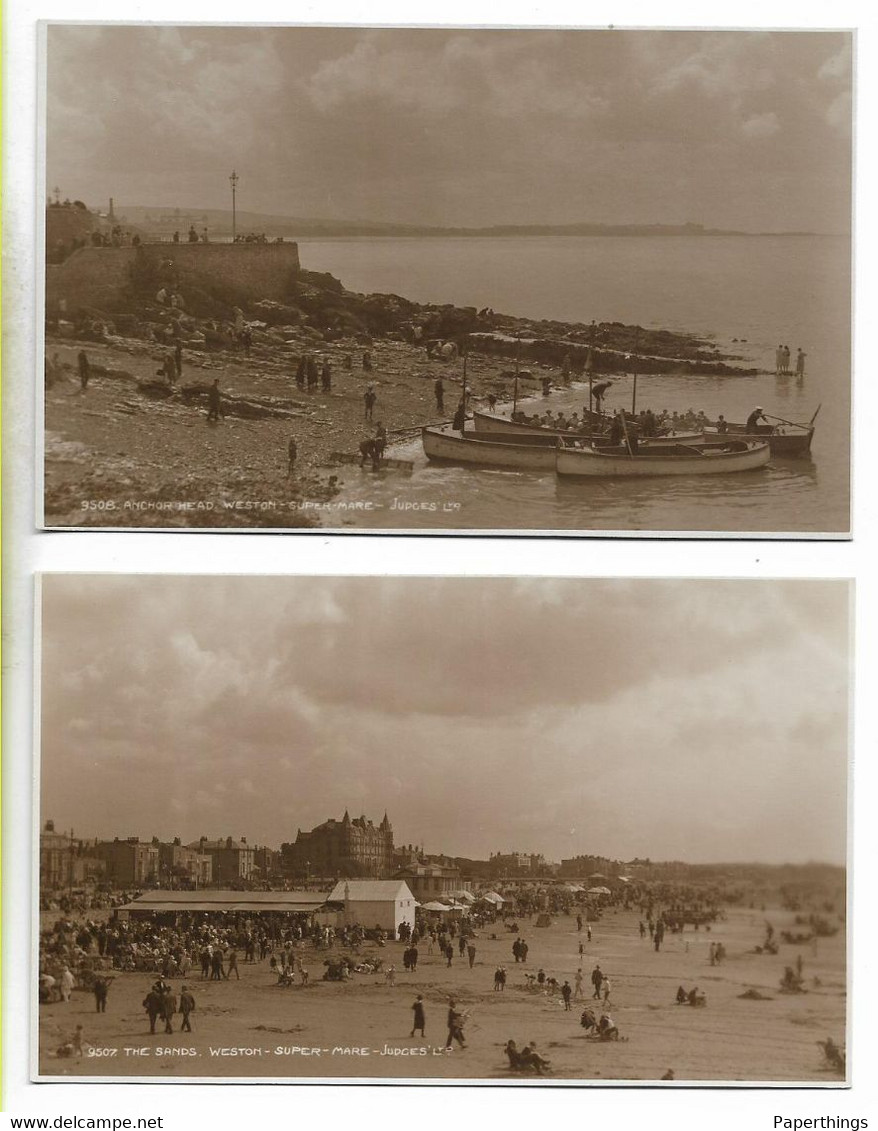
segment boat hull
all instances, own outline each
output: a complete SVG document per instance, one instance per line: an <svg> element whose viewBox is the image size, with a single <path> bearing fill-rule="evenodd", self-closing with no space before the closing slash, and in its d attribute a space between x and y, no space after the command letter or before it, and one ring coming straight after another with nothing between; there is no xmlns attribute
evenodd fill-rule
<svg viewBox="0 0 878 1131"><path fill-rule="evenodd" d="M745 424L730 424L727 436L738 438L749 438L767 441L772 455L791 457L800 457L809 455L814 432L813 427L787 431L761 430L756 433L747 433ZM708 430L704 433L706 439L711 440L723 438L717 432Z"/></svg>
<svg viewBox="0 0 878 1131"><path fill-rule="evenodd" d="M424 427L422 431L422 441L425 454L430 461L470 465L485 468L491 468L554 472L556 446L553 442L541 443L505 443L474 439L469 435L461 436L459 432L445 428Z"/></svg>
<svg viewBox="0 0 878 1131"><path fill-rule="evenodd" d="M601 477L617 478L723 474L754 470L764 466L771 457L768 442L735 441L728 446L734 450L726 451L716 445L680 445L680 451L639 453L635 456L617 453L608 453L590 448L581 449L559 448L556 453L556 471L559 476L584 478Z"/></svg>
<svg viewBox="0 0 878 1131"><path fill-rule="evenodd" d="M501 436L526 435L538 435L569 439L577 438L577 434L569 431L561 431L538 425L525 424L502 417L476 411L472 414L476 432ZM697 442L705 438L701 431L686 431L644 439L642 443L647 444L651 447L670 446L681 443ZM609 442L609 437L599 434L578 437L593 442Z"/></svg>

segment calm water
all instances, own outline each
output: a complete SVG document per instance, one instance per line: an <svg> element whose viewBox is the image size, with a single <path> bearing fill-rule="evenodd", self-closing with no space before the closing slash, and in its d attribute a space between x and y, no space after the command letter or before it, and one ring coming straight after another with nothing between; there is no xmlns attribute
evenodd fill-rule
<svg viewBox="0 0 878 1131"><path fill-rule="evenodd" d="M332 272L352 290L397 293L418 301L490 307L508 314L573 321L616 321L683 330L713 339L724 352L737 353L746 364L774 370L774 349L779 341L807 353L805 382L766 374L755 377L640 377L637 407L704 410L708 415L742 420L757 403L768 413L794 421L808 420L821 404L811 460L773 460L768 469L740 475L626 482L567 483L545 474L433 467L424 459L419 440L395 448L392 454L415 461L414 474L346 472L342 500L370 500L381 509L356 516L353 525L374 528L603 531L699 531L845 533L849 522L850 351L850 241L835 237L603 238L417 239L301 241L302 267ZM582 407L581 388L538 399L553 409ZM623 376L611 391L607 406L631 405L631 377Z"/></svg>

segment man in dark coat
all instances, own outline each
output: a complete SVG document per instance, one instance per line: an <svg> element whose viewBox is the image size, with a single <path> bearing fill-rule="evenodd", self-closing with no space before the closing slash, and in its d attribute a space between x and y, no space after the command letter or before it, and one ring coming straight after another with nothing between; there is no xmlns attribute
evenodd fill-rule
<svg viewBox="0 0 878 1131"><path fill-rule="evenodd" d="M175 995L170 987L166 985L164 994L162 996L162 1016L165 1022L165 1028L164 1032L167 1034L173 1033L172 1022L172 1018L176 1011L177 1003Z"/></svg>
<svg viewBox="0 0 878 1131"><path fill-rule="evenodd" d="M195 1008L195 999L188 987L183 985L179 1002L179 1006L182 1017L181 1032L191 1032L190 1014Z"/></svg>
<svg viewBox="0 0 878 1131"><path fill-rule="evenodd" d="M600 999L601 987L603 980L603 975L599 965L596 965L591 974L591 979L594 989L593 998Z"/></svg>
<svg viewBox="0 0 878 1131"><path fill-rule="evenodd" d="M421 1037L425 1038L425 1009L422 995L418 995L412 1006L413 1014L413 1026L410 1037L414 1037L416 1032L420 1031Z"/></svg>
<svg viewBox="0 0 878 1131"><path fill-rule="evenodd" d="M463 1026L464 1020L463 1016L457 1009L454 1000L449 1000L449 1006L447 1018L448 1030L448 1034L445 1048L452 1048L452 1040L457 1040L461 1048L465 1048L466 1044L463 1033Z"/></svg>
<svg viewBox="0 0 878 1131"><path fill-rule="evenodd" d="M106 1012L107 1000L110 980L102 975L97 975L94 980L93 987L97 1012Z"/></svg>
<svg viewBox="0 0 878 1131"><path fill-rule="evenodd" d="M149 1019L150 1029L150 1034L155 1034L156 1019L163 1014L163 995L154 987L149 991L142 1004L146 1011Z"/></svg>

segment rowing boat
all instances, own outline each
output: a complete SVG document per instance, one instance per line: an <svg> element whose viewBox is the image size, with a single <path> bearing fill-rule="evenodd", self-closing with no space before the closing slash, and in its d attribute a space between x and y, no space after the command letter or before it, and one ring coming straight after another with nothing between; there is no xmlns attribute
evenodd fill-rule
<svg viewBox="0 0 878 1131"><path fill-rule="evenodd" d="M748 432L746 424L728 422L726 434L738 438L746 436L758 440L767 441L772 455L777 455L790 457L805 456L809 454L815 429L813 424L807 425L794 424L788 427L783 425L758 425L755 432ZM708 427L703 434L706 440L722 439L723 435Z"/></svg>
<svg viewBox="0 0 878 1131"><path fill-rule="evenodd" d="M551 436L534 436L497 439L491 436L470 432L461 433L450 426L437 427L423 427L422 432L422 441L425 454L430 461L473 465L481 467L544 471L554 471L557 440Z"/></svg>
<svg viewBox="0 0 878 1131"><path fill-rule="evenodd" d="M538 435L583 440L593 443L609 443L609 436L603 433L581 434L567 430L553 429L547 426L522 423L488 413L473 411L474 426L477 432L498 435L509 436ZM685 431L644 438L640 443L648 443L650 447L672 445L702 441L705 435L700 431Z"/></svg>
<svg viewBox="0 0 878 1131"><path fill-rule="evenodd" d="M680 444L672 448L645 450L641 447L633 456L626 448L618 447L611 451L592 447L574 448L565 447L556 449L556 471L559 476L580 477L619 477L721 474L751 470L764 466L771 456L767 441L732 439L721 445Z"/></svg>

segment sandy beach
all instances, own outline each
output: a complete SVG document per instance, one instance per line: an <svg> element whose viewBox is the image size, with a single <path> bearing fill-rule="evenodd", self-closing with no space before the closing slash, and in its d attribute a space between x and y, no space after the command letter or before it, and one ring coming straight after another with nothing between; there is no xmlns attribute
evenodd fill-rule
<svg viewBox="0 0 878 1131"><path fill-rule="evenodd" d="M503 1051L506 1040L533 1041L552 1065L550 1080L658 1082L670 1068L676 1083L691 1081L844 1083L840 1075L827 1067L816 1042L830 1036L841 1045L846 1028L845 931L802 947L781 944L778 956L755 954L768 918L778 933L794 927L791 911L730 908L710 932L688 927L683 934L667 935L660 954L638 932L639 913L609 910L594 926L591 944L577 932L575 916L559 915L547 929L521 919L521 936L530 944L527 965L515 964L511 951L513 936L499 922L479 930L474 968L456 954L451 967L423 944L416 974L403 971L401 942L372 950L397 969L393 988L382 975L356 975L347 983L321 981L325 952L303 951L311 979L307 987L280 988L265 962L240 966L241 981L203 982L198 971L188 981L196 1000L192 1035L179 1032L181 1017L175 1016L173 1035L151 1034L141 1002L155 976L123 973L112 982L107 1013L96 1014L92 994L76 990L70 1003L40 1006L40 1073L45 1076L86 1077L346 1078L535 1081L510 1071ZM589 974L597 962L612 982L610 1010L623 1038L617 1043L589 1039L579 1022L582 1006L592 1004ZM539 971L573 983L583 940L584 997L566 1013L560 995L534 990L525 976ZM445 1052L447 1002L451 995L467 1013L466 1048ZM779 979L801 952L807 993L781 994ZM81 1060L58 1058L55 1051L80 1023L89 1046ZM426 1037L411 1039L411 1005L420 992L426 1004ZM697 987L708 997L705 1009L674 1004L678 985ZM723 942L729 955L720 967L710 967L707 950L711 941ZM506 992L492 990L496 965L507 967ZM741 998L740 994L756 989L770 1001ZM177 995L182 979L172 979Z"/></svg>

